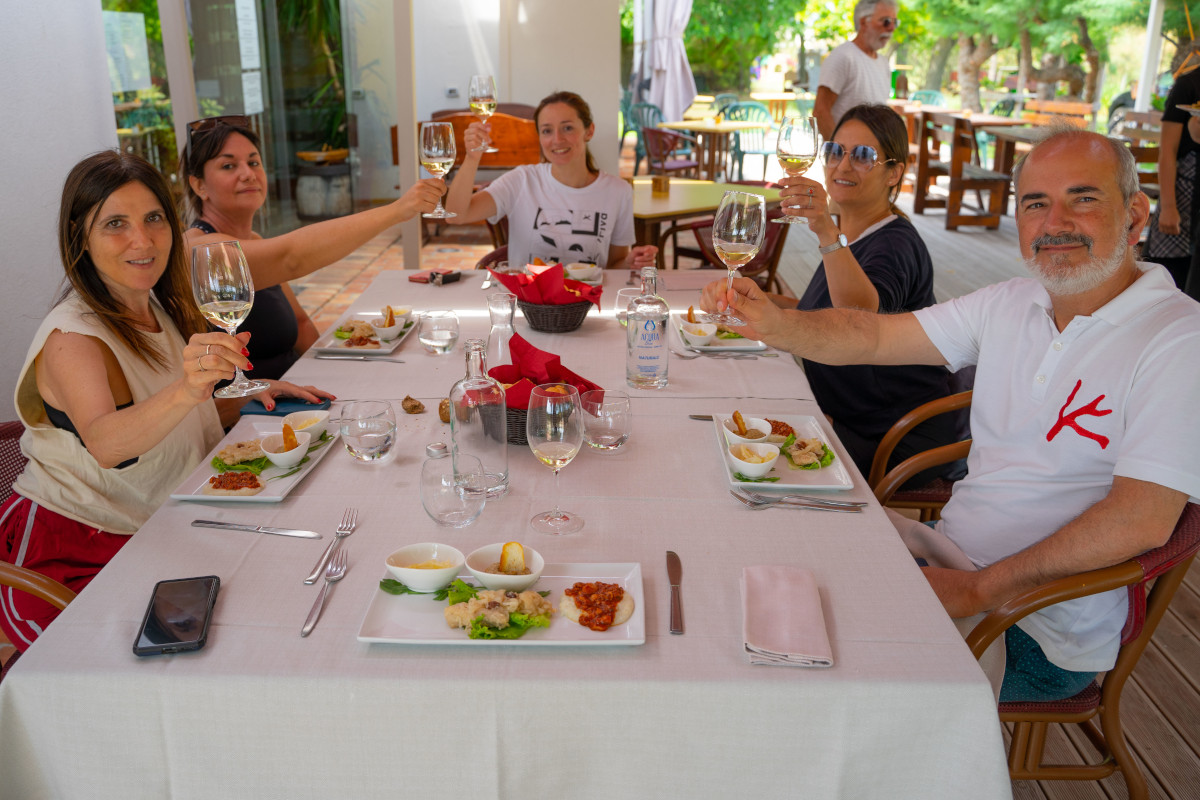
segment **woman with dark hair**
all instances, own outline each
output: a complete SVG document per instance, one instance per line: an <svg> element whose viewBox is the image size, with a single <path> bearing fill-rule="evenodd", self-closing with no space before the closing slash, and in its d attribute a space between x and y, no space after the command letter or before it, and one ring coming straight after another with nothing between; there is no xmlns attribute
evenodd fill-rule
<svg viewBox="0 0 1200 800"><path fill-rule="evenodd" d="M67 286L35 334L17 383L16 406L25 430L20 445L29 462L13 486L14 493L0 508L0 559L38 571L80 592L222 437L221 412L237 410L211 398L216 382L233 377L235 366L247 367L246 337L210 332L193 299L187 251L169 187L155 168L139 157L105 150L76 164L65 181L58 226L59 245ZM24 651L57 613L49 604L7 589L0 593L0 626L18 649ZM264 397L288 394L316 403L324 394L312 388L272 382Z"/></svg>
<svg viewBox="0 0 1200 800"><path fill-rule="evenodd" d="M822 148L825 185L803 176L784 178L781 193L786 213L806 219L819 244L822 260L798 304L795 299L772 294L772 300L782 307L809 310L832 307L859 308L887 314L914 310L934 304L932 262L916 229L894 204L904 174L908 151L907 133L902 119L886 105L864 104L849 109ZM921 404L949 394L949 375L944 368L928 366L829 366L807 361L802 362L816 400L832 421L834 429L862 473L866 476L881 438L900 417ZM955 414L942 414L916 427L894 450L892 465L915 453L958 440ZM702 305L713 311L726 295L725 279L706 286ZM923 483L958 467L943 467L915 477L913 485ZM840 206L840 227L829 212L830 198Z"/></svg>
<svg viewBox="0 0 1200 800"><path fill-rule="evenodd" d="M508 216L508 260L514 264L530 264L535 257L545 261L594 263L602 268L639 267L655 264L656 246L629 247L634 243L632 189L628 183L598 170L587 145L596 131L588 104L576 93L557 92L541 100L535 114L543 164L518 166L473 195L474 179L486 143L486 125L474 123L464 132L465 157L447 196L446 209L457 214L456 223L470 223L485 219L495 223Z"/></svg>
<svg viewBox="0 0 1200 800"><path fill-rule="evenodd" d="M181 163L186 194L188 245L234 239L240 240L254 279L256 294L253 309L240 329L252 333L255 369L246 373L253 378L279 378L320 335L286 283L339 260L390 227L433 208L445 187L441 180L422 180L393 203L344 217L319 222L267 240L253 231L254 216L266 200L267 182L258 137L246 116L206 118L189 124L188 145Z"/></svg>

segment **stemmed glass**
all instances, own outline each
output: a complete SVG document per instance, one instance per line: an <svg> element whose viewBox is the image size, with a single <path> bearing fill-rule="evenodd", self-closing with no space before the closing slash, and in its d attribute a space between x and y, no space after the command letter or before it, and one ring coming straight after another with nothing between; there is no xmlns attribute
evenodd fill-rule
<svg viewBox="0 0 1200 800"><path fill-rule="evenodd" d="M531 520L531 527L538 532L554 535L574 533L582 529L584 521L579 515L562 511L559 507L558 472L578 454L583 442L583 415L579 392L575 387L565 384L544 384L536 387L531 394L527 413L526 426L528 445L538 461L554 470L555 506L553 510L536 515Z"/></svg>
<svg viewBox="0 0 1200 800"><path fill-rule="evenodd" d="M732 282L739 268L748 264L754 259L763 244L765 229L765 201L763 196L744 192L726 191L716 213L712 229L714 248L718 256L728 268L727 293L732 287ZM706 315L709 322L731 326L742 326L746 323L727 311Z"/></svg>
<svg viewBox="0 0 1200 800"><path fill-rule="evenodd" d="M473 75L470 81L468 95L470 109L486 124L490 118L495 112L497 107L495 83L492 75ZM489 153L495 153L500 151L493 146L485 133L485 142L474 150Z"/></svg>
<svg viewBox="0 0 1200 800"><path fill-rule="evenodd" d="M435 177L444 178L454 166L457 154L452 123L440 122L431 122L421 124L421 140L420 145L422 166ZM456 213L445 211L440 198L433 212L424 212L423 217L440 219L456 217Z"/></svg>
<svg viewBox="0 0 1200 800"><path fill-rule="evenodd" d="M818 131L813 117L787 117L780 129L777 142L777 156L781 167L789 177L803 175L817 160L819 149ZM807 221L804 217L785 215L771 220L777 223L801 223Z"/></svg>
<svg viewBox="0 0 1200 800"><path fill-rule="evenodd" d="M232 336L248 315L253 305L254 287L243 251L236 240L196 245L192 251L192 286L195 299L203 316ZM222 398L244 397L266 390L269 385L264 381L247 379L239 367L235 367L235 376L232 383L215 392L214 396Z"/></svg>

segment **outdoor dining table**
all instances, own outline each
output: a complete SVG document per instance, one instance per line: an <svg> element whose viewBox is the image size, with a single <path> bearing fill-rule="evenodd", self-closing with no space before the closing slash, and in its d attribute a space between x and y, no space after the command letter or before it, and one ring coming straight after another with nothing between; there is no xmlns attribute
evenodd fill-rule
<svg viewBox="0 0 1200 800"><path fill-rule="evenodd" d="M640 244L657 244L663 224L698 216L715 213L726 191L733 190L745 191L763 195L769 208L780 201L780 190L769 188L671 177L667 194L657 194L652 191L652 178L633 178L633 209L636 241ZM663 254L660 250L659 257L660 269L663 264Z"/></svg>
<svg viewBox="0 0 1200 800"><path fill-rule="evenodd" d="M748 121L723 120L719 122L712 118L659 123L660 128L685 132L694 135L697 141L696 148L696 159L699 164L699 178L716 181L723 173L730 148L732 134L741 130L764 129L770 127L764 124Z"/></svg>
<svg viewBox="0 0 1200 800"><path fill-rule="evenodd" d="M287 377L325 387L345 400L414 396L430 410L400 418L393 459L369 465L356 462L337 445L281 503L196 503L169 499L47 630L0 685L0 795L7 797L163 798L552 797L602 798L807 796L832 797L1010 798L1011 793L990 685L851 463L852 488L836 494L871 503L861 515L786 509L751 511L731 498L714 422L689 419L688 414L812 415L843 459L798 366L788 358L671 360L667 388L632 391L633 436L615 453L582 452L559 476L563 506L586 520L581 534L554 538L529 531L530 515L550 507L553 476L522 446L509 446L510 490L467 529L438 528L424 513L416 489L426 443L450 440L434 409L463 371L462 342L450 355L430 355L410 336L396 351L403 364L300 359ZM358 639L371 603L384 596L402 614L434 599L380 595L385 556L405 544L437 540L464 550L513 539L538 550L551 566L639 565L641 644L542 647L462 639L462 644L366 643ZM744 647L741 578L745 566L784 563L808 568L815 577L835 663L827 669L750 666ZM210 574L222 579L207 647L192 653L138 659L130 648L152 586L160 579ZM539 334L518 316L516 332L606 389L624 389L624 332L606 306L569 334ZM387 303L458 310L464 337L486 335L489 325L479 273L445 286L413 284L398 270L376 277L351 310L372 312ZM357 531L343 541L350 561L313 634L302 639L299 630L318 589L302 582L348 506L359 510ZM194 528L196 518L315 529L323 541ZM668 634L667 549L681 557L684 635ZM711 272L668 275L663 295L675 310L694 302ZM614 270L605 274L605 301L629 273Z"/></svg>

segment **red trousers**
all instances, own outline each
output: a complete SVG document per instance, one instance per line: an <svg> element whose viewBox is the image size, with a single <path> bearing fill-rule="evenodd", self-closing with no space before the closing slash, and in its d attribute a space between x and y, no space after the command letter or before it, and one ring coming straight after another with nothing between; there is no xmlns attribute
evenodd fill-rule
<svg viewBox="0 0 1200 800"><path fill-rule="evenodd" d="M0 559L36 571L54 579L79 593L128 540L128 536L104 532L67 518L14 493L0 508ZM0 589L0 628L19 651L25 651L60 612L50 603L3 585Z"/></svg>

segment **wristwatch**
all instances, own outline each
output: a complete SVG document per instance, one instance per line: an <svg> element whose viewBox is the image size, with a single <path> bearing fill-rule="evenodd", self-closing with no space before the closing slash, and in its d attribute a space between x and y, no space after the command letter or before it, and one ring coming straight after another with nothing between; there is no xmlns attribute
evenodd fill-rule
<svg viewBox="0 0 1200 800"><path fill-rule="evenodd" d="M836 239L833 243L819 248L819 253L825 255L847 246L848 242L847 238L843 233L839 233Z"/></svg>

